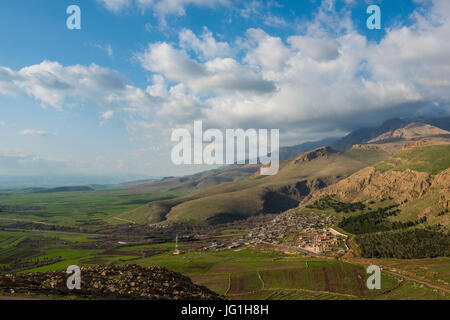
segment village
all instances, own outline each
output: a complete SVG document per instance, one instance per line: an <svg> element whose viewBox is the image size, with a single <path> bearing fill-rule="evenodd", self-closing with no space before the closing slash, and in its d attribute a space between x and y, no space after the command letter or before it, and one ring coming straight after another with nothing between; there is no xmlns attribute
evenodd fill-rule
<svg viewBox="0 0 450 320"><path fill-rule="evenodd" d="M236 249L243 246L253 246L261 244L276 245L293 248L296 248L316 254L320 254L333 251L339 253L345 253L348 248L345 243L346 236L330 227L337 221L334 216L323 214L300 214L293 212L284 214L278 216L268 223L255 227L245 234L231 242L221 242L217 240L213 241L211 245L203 248L205 250L220 251Z"/></svg>

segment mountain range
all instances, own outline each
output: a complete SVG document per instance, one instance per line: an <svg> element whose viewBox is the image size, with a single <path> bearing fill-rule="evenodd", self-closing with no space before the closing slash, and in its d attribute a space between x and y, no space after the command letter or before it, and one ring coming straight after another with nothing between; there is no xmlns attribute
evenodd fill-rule
<svg viewBox="0 0 450 320"><path fill-rule="evenodd" d="M281 159L279 174L272 176L260 176L256 165L230 166L185 177L168 178L132 187L147 190L183 191L184 195L174 199L151 202L136 209L119 215L120 218L141 223L182 222L216 224L242 219L259 214L278 213L301 206L304 201L318 196L322 190L333 190L349 179L360 182L352 176L361 172L373 173L374 168L385 168L390 164L395 169L389 168L387 177L377 175L377 180L391 177L395 180L381 188L396 186L405 170L417 170L417 177L412 177L404 192L410 194L409 199L417 192L416 185L434 179L441 180L445 178L433 177L450 166L448 145L450 140L450 132L445 129L449 127L449 118L436 120L408 120L392 119L375 128L365 128L357 130L340 139L325 139L331 146L324 145L320 142L309 143L280 149ZM407 157L403 166L397 163L403 156ZM389 172L393 170L401 172L400 177ZM367 193L377 197L372 187ZM350 201L359 199L347 198L343 198ZM399 196L399 202L406 200ZM409 148L416 151L409 151L404 148ZM446 188L445 184L439 187ZM410 154L414 160L409 159ZM409 171L404 174L409 176ZM424 174L428 175L425 180Z"/></svg>

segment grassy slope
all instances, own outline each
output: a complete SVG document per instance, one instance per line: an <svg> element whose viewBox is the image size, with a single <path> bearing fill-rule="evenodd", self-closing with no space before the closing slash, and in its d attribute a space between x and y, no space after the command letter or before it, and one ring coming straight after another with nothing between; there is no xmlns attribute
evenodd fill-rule
<svg viewBox="0 0 450 320"><path fill-rule="evenodd" d="M448 232L450 225L450 218L442 198L444 194L448 194L449 181L445 175L450 165L450 145L441 145L425 145L406 150L388 159L378 163L374 166L375 172L367 168L341 181L337 184L318 192L302 204L302 211L307 212L312 211L320 213L320 209L303 207L312 204L318 200L330 195L336 195L335 199L348 203L364 202L366 208L353 213L346 213L345 216L362 214L374 211L381 207L386 207L398 203L400 212L396 215L385 219L391 222L414 222L426 217L426 221L392 232L401 234L404 232L402 239L407 239L408 232L412 233L414 228L424 228L431 227L444 233ZM382 241L378 249L388 248L395 250L393 243L388 243L387 233L376 233L378 241ZM418 250L423 250L418 247L414 247L414 254L420 255ZM352 248L359 252L357 245L353 242ZM334 210L329 208L322 211L330 213ZM400 245L401 237L397 237L395 241ZM406 284L403 290L409 291ZM444 260L448 269L448 260Z"/></svg>
<svg viewBox="0 0 450 320"><path fill-rule="evenodd" d="M371 198L365 193L358 189L358 185L352 186L352 184L359 184L361 180L356 179L351 182L353 177L356 177L360 172L341 181L338 185L330 187L321 191L319 195L313 197L301 205L310 204L315 201L328 195L337 194L344 189L339 186L345 186L345 202L355 202L359 201L366 202L367 206L374 208L381 207L396 203L402 203L400 207L401 212L399 215L387 218L391 221L398 221L402 222L415 220L423 214L426 213L428 220L424 225L435 225L440 224L444 226L449 226L449 214L438 216L445 208L440 200L443 191L442 186L432 186L425 194L420 195L413 189L408 192L408 202L404 201L405 195L398 192L401 188L395 185L388 185L384 190L372 180L369 185L380 191L384 191L384 197L385 201L381 201L373 194ZM373 165L376 171L390 177L389 173L404 172L408 169L427 174L436 175L441 173L450 167L450 145L432 145L418 147L404 151L390 158ZM415 175L411 172L410 177L411 187L418 187L414 184ZM369 200L376 202L368 205ZM393 200L386 200L390 195Z"/></svg>
<svg viewBox="0 0 450 320"><path fill-rule="evenodd" d="M403 171L407 169L413 170L421 172L426 172L435 175L450 167L450 145L435 145L429 146L419 147L405 151L387 160L378 163L375 167L378 170L382 172L386 172L390 170L397 171Z"/></svg>
<svg viewBox="0 0 450 320"><path fill-rule="evenodd" d="M222 183L240 181L246 179L258 171L259 165L252 165L248 164L243 166L233 165L225 166L221 168L206 171L191 175L180 177L168 177L161 180L158 180L147 183L135 185L129 188L130 191L134 191L138 193L146 192L147 193L157 193L164 192L181 191L185 193L190 193L205 189Z"/></svg>
<svg viewBox="0 0 450 320"><path fill-rule="evenodd" d="M264 212L280 212L288 209L285 203L291 203L290 208L298 205L298 195L287 195L278 191L285 186L291 187L300 181L318 179L328 184L334 183L339 179L347 176L360 169L388 157L386 153L372 150L354 150L341 153L332 154L327 158L319 158L311 161L296 164L292 161L282 161L279 173L273 176L260 176L236 182L220 184L182 198L165 201L157 201L120 215L121 218L134 221L139 223L146 222L153 223L163 221L184 221L199 222L216 217L222 214L231 215L235 217L249 216ZM276 195L270 208L265 207L265 198L270 191L274 191Z"/></svg>

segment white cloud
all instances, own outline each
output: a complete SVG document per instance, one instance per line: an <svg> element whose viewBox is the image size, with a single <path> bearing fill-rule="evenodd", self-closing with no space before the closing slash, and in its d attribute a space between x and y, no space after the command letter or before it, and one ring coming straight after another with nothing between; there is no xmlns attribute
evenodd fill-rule
<svg viewBox="0 0 450 320"><path fill-rule="evenodd" d="M6 122L5 121L1 121L0 119L0 127L3 126L7 125L6 124Z"/></svg>
<svg viewBox="0 0 450 320"><path fill-rule="evenodd" d="M142 66L172 84L168 88L165 102L161 104L157 113L160 122L178 123L184 126L195 118L203 118L208 124L224 128L234 127L280 128L297 133L297 140L329 133L341 132L382 120L391 116L411 116L423 112L450 113L450 43L446 40L450 31L450 23L444 14L450 7L448 2L435 0L434 9L428 14L415 13L416 22L411 26L388 29L386 37L379 43L370 42L354 29L348 11L336 11L333 1L324 1L310 22L303 28L302 35L294 34L285 40L270 35L260 29L249 29L244 38L232 43L217 42L211 33L196 35L189 30L182 31L178 48L167 43L151 43L147 51L138 55ZM221 43L228 53L204 54L214 52L217 43ZM231 56L240 50L244 57L241 62ZM201 56L194 59L188 55L189 49Z"/></svg>
<svg viewBox="0 0 450 320"><path fill-rule="evenodd" d="M315 38L307 36L293 36L288 38L288 41L292 48L297 49L305 57L309 57L317 61L324 61L337 59L339 55L340 43L335 39L319 38Z"/></svg>
<svg viewBox="0 0 450 320"><path fill-rule="evenodd" d="M138 55L138 59L146 70L159 73L169 80L184 83L185 86L197 92L220 91L254 92L263 93L272 91L276 88L271 82L264 79L255 71L240 64L235 60L231 58L216 58L203 63L191 59L184 50L174 48L170 45L166 43L155 43L149 45L148 50Z"/></svg>
<svg viewBox="0 0 450 320"><path fill-rule="evenodd" d="M63 66L59 62L43 61L42 63L26 67L16 71L0 66L0 94L16 94L25 93L38 101L45 107L50 106L59 109L79 103L93 102L97 105L111 107L111 105L139 108L149 108L152 103L152 97L146 92L125 83L124 77L116 71L93 64L86 66L79 65Z"/></svg>
<svg viewBox="0 0 450 320"><path fill-rule="evenodd" d="M276 16L270 15L265 18L264 24L268 26L275 27L284 27L288 26L288 24L283 18Z"/></svg>
<svg viewBox="0 0 450 320"><path fill-rule="evenodd" d="M24 92L46 105L58 107L77 101L93 101L108 113L104 113L102 119L120 116L120 110L129 112L126 119L127 130L134 138L151 139L160 144L172 127L189 125L195 119L203 119L205 125L223 128L251 127L284 129L286 136L294 142L363 126L390 116L414 115L421 112L449 113L450 97L450 44L447 40L450 30L450 23L444 14L450 10L450 2L435 0L433 9L427 13L414 13L415 23L406 27L398 27L386 30L386 37L378 43L370 42L353 28L349 13L345 11L336 12L333 1L325 1L305 28L285 39L271 35L260 29L249 29L242 37L225 42L206 29L198 35L187 29L180 31L178 43L150 43L147 50L136 55L143 68L151 73L151 81L145 89L129 85L117 71L94 65L65 67L56 62L47 61L16 71L0 66L0 94L16 94ZM189 3L174 1L175 5Z"/></svg>
<svg viewBox="0 0 450 320"><path fill-rule="evenodd" d="M313 15L313 18L305 22L298 25L299 30L303 33L318 38L338 37L355 31L351 17L351 12L345 8L344 8L337 12L335 5L335 0L322 0L321 4L318 9Z"/></svg>
<svg viewBox="0 0 450 320"><path fill-rule="evenodd" d="M205 27L202 34L199 39L190 29L183 29L179 34L180 42L180 46L184 49L190 49L204 58L221 57L226 57L231 55L231 49L227 42L220 42L216 41L211 32Z"/></svg>
<svg viewBox="0 0 450 320"><path fill-rule="evenodd" d="M240 9L240 14L243 18L248 19L249 19L255 16L260 16L263 9L263 3L260 1L253 0L253 1L244 2L242 7L244 8Z"/></svg>
<svg viewBox="0 0 450 320"><path fill-rule="evenodd" d="M31 96L40 101L45 105L60 108L70 99L76 99L80 97L83 99L97 99L100 94L124 90L124 85L120 74L112 70L104 68L94 64L87 66L76 65L65 67L57 62L44 61L40 64L34 65L23 68L18 71L14 71L0 66L0 70L8 71L8 76L0 80L0 89L5 82L9 84L10 92L23 92Z"/></svg>
<svg viewBox="0 0 450 320"><path fill-rule="evenodd" d="M271 9L274 7L282 7L282 5L275 1L266 1L266 2L254 0L252 1L242 1L242 7L238 11L240 17L247 19L261 25L263 24L270 27L284 28L290 26L290 23L281 17L273 14Z"/></svg>
<svg viewBox="0 0 450 320"><path fill-rule="evenodd" d="M14 85L14 81L18 79L17 75L14 71L9 68L0 66L0 94L7 95L12 95L16 93L16 86Z"/></svg>
<svg viewBox="0 0 450 320"><path fill-rule="evenodd" d="M23 130L19 133L22 135L38 137L47 137L51 135L53 135L52 134L44 130L39 130L29 129L25 129L27 130Z"/></svg>
<svg viewBox="0 0 450 320"><path fill-rule="evenodd" d="M249 29L247 32L249 46L245 60L256 67L262 67L263 70L270 70L281 71L285 64L290 54L290 50L285 46L280 38L270 36L260 29Z"/></svg>
<svg viewBox="0 0 450 320"><path fill-rule="evenodd" d="M194 5L213 8L217 5L225 5L229 4L229 0L135 0L141 9L151 9L155 10L157 14L163 16L171 14L182 16L185 15L185 7L189 5Z"/></svg>
<svg viewBox="0 0 450 320"><path fill-rule="evenodd" d="M131 5L132 0L96 0L100 3L106 7L106 9L115 13L117 13L124 9L125 9Z"/></svg>
<svg viewBox="0 0 450 320"><path fill-rule="evenodd" d="M100 3L107 9L112 12L117 13L128 8L133 5L140 9L143 12L150 10L156 15L162 18L168 15L173 15L182 16L186 14L185 8L190 5L213 8L219 5L228 5L231 0L96 0Z"/></svg>
<svg viewBox="0 0 450 320"><path fill-rule="evenodd" d="M115 113L114 110L107 110L101 114L102 121L100 123L101 127L102 126L109 120L113 118L114 118Z"/></svg>
<svg viewBox="0 0 450 320"><path fill-rule="evenodd" d="M103 46L99 44L94 44L94 48L95 47L103 51L111 58L115 57L114 56L114 51L111 45L111 44L106 45L108 46Z"/></svg>
<svg viewBox="0 0 450 320"><path fill-rule="evenodd" d="M112 119L114 116L114 112L113 110L109 110L107 111L106 111L101 115L102 119L107 120Z"/></svg>

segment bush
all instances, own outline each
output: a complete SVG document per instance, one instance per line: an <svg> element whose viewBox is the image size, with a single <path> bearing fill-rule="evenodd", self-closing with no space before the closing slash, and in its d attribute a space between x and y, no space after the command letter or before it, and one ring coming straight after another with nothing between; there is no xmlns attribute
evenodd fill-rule
<svg viewBox="0 0 450 320"><path fill-rule="evenodd" d="M407 230L386 232L374 233L357 236L355 240L359 247L364 258L390 258L405 259L422 258L442 256L450 256L450 235L426 229L414 229L412 230Z"/></svg>

